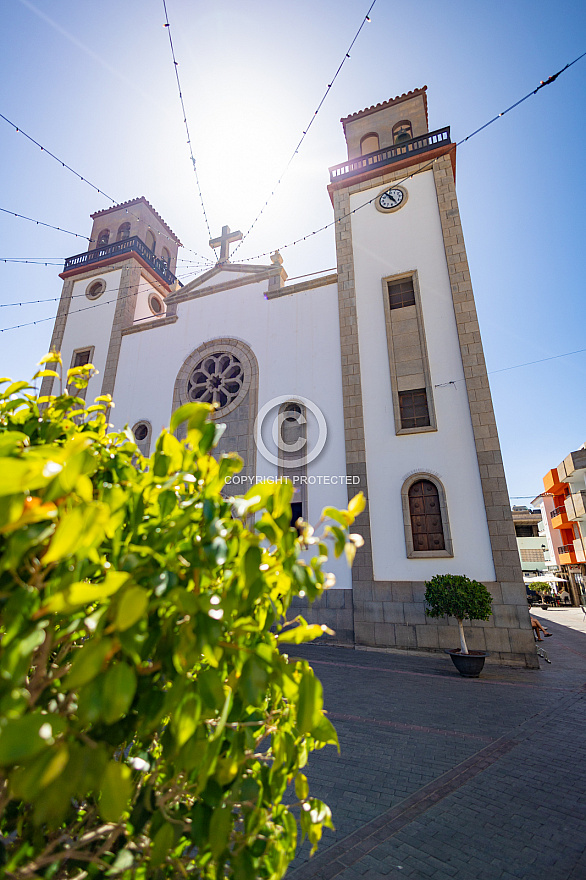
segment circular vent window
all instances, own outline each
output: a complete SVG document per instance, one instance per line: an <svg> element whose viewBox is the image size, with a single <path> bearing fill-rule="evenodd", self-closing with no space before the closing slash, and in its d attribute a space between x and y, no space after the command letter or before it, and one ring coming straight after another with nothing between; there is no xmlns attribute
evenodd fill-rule
<svg viewBox="0 0 586 880"><path fill-rule="evenodd" d="M134 429L134 434L136 441L140 442L146 439L148 435L149 431L147 425L143 423L139 423Z"/></svg>
<svg viewBox="0 0 586 880"><path fill-rule="evenodd" d="M98 279L89 283L87 287L85 292L88 299L93 300L97 299L102 295L106 288L106 282L102 279Z"/></svg>
<svg viewBox="0 0 586 880"><path fill-rule="evenodd" d="M162 298L155 294L151 294L148 301L150 310L155 315L161 315L164 311L164 303Z"/></svg>

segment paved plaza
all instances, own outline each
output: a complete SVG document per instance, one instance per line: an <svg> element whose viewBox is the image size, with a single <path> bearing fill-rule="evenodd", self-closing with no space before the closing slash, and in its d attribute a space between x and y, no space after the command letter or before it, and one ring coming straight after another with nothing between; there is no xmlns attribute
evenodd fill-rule
<svg viewBox="0 0 586 880"><path fill-rule="evenodd" d="M554 635L542 642L552 663L541 662L541 671L488 665L478 680L461 679L448 656L373 652L321 645L304 645L290 652L309 659L324 686L325 705L340 737L341 755L331 745L311 756L308 772L311 793L331 805L336 831L326 830L318 852L311 859L306 842L286 875L289 880L377 880L514 880L586 880L586 619L580 608L533 612Z"/></svg>

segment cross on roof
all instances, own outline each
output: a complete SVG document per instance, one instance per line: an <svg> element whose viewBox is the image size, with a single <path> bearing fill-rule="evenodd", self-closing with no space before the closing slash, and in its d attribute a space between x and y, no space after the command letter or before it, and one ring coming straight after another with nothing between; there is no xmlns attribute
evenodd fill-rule
<svg viewBox="0 0 586 880"><path fill-rule="evenodd" d="M239 231L231 232L229 226L222 226L222 235L209 241L209 243L212 249L221 248L219 261L220 263L229 261L229 245L234 242L239 241L243 239L243 234Z"/></svg>

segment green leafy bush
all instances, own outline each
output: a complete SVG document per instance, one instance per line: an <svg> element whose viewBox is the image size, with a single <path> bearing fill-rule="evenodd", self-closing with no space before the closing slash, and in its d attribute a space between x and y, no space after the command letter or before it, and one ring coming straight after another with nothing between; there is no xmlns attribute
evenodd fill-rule
<svg viewBox="0 0 586 880"><path fill-rule="evenodd" d="M237 456L211 457L222 427L207 420L209 407L193 404L177 410L148 462L142 458L130 432L110 433L106 416L112 400L100 397L91 407L67 392L40 400L26 382L8 381L0 403L0 856L7 876L15 878L170 878L192 875L203 878L281 878L296 851L298 822L315 849L324 826L332 827L329 807L311 796L303 769L310 751L338 740L324 712L321 685L307 662L293 659L278 649L317 638L326 628L285 619L293 596L319 597L334 579L322 571L330 546L352 559L359 538L348 531L364 500L355 497L346 511L326 510L318 537L311 528L291 529L291 484L257 484L242 498L226 499L221 493L228 477L242 466ZM93 369L90 365L68 373L69 386L85 387ZM181 424L187 429L184 443L173 434ZM35 378L60 373L44 368ZM58 363L54 353L42 361Z"/></svg>
<svg viewBox="0 0 586 880"><path fill-rule="evenodd" d="M476 620L488 620L492 612L492 596L484 585L465 576L459 575L446 574L436 575L429 581L425 583L426 588L425 599L427 606L426 612L428 616L433 617L450 616L455 617L458 623L461 643L461 651L464 655L469 653L464 634L463 621L467 619Z"/></svg>

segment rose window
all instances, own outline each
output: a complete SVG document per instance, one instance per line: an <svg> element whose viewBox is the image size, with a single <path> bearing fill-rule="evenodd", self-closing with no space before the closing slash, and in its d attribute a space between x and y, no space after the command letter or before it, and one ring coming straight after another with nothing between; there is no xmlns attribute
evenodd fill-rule
<svg viewBox="0 0 586 880"><path fill-rule="evenodd" d="M190 400L207 403L216 403L221 408L225 407L235 399L241 390L244 378L243 364L233 355L228 353L215 353L206 356L200 361L192 372L188 380L187 395Z"/></svg>

